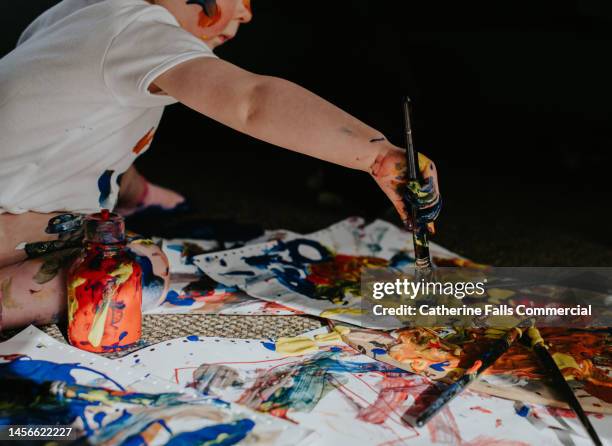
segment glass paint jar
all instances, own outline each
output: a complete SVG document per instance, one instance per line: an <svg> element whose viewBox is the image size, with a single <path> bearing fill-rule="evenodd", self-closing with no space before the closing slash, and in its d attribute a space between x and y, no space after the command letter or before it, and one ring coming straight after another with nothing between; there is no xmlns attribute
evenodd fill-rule
<svg viewBox="0 0 612 446"><path fill-rule="evenodd" d="M123 218L106 210L86 216L84 220L84 247L80 255L69 268L67 280L68 312L68 336L70 344L81 349L94 352L110 352L124 349L137 343L141 337L142 314L141 307L142 296L141 267L126 248L125 227Z"/></svg>

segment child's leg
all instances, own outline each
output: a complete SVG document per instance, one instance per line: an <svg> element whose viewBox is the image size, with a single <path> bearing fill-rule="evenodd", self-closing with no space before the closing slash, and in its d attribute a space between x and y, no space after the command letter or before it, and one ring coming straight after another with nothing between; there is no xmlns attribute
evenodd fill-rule
<svg viewBox="0 0 612 446"><path fill-rule="evenodd" d="M61 268L54 277L43 283L39 283L38 277L45 260L41 258L28 260L9 266L0 269L0 277L1 329L7 329L21 327L30 324L47 324L59 321L66 312L66 268Z"/></svg>

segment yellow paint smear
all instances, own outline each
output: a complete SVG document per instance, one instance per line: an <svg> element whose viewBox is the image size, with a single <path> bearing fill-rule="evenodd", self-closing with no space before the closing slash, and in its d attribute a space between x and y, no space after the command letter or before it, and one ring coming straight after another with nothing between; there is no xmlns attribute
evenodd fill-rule
<svg viewBox="0 0 612 446"><path fill-rule="evenodd" d="M72 282L68 284L68 318L69 324L73 319L75 314L78 308L78 302L75 295L75 289L84 284L87 280L81 277L76 277Z"/></svg>
<svg viewBox="0 0 612 446"><path fill-rule="evenodd" d="M580 366L576 361L573 356L567 354L556 352L552 356L559 369L562 370L566 368L572 368L580 370Z"/></svg>
<svg viewBox="0 0 612 446"><path fill-rule="evenodd" d="M544 340L541 335L538 329L534 327L529 327L527 333L531 341L531 345L532 347L538 344L544 344Z"/></svg>
<svg viewBox="0 0 612 446"><path fill-rule="evenodd" d="M299 356L308 353L318 351L318 347L313 339L305 337L296 337L292 338L282 337L276 341L275 346L276 352L294 356L292 355Z"/></svg>
<svg viewBox="0 0 612 446"><path fill-rule="evenodd" d="M346 314L351 315L360 315L364 313L364 311L360 309L356 308L335 308L337 309L332 309L324 311L320 314L320 317L327 318L332 318L335 316Z"/></svg>
<svg viewBox="0 0 612 446"><path fill-rule="evenodd" d="M324 334L315 335L315 341L318 343L341 343L342 339L339 332L333 331L332 332Z"/></svg>
<svg viewBox="0 0 612 446"><path fill-rule="evenodd" d="M352 330L348 327L344 326L338 326L334 327L334 330L342 336L344 336L348 335L351 331Z"/></svg>
<svg viewBox="0 0 612 446"><path fill-rule="evenodd" d="M117 278L116 283L115 281L115 286L120 285L127 281L133 272L133 266L130 264L120 264L115 270L110 273L110 275Z"/></svg>

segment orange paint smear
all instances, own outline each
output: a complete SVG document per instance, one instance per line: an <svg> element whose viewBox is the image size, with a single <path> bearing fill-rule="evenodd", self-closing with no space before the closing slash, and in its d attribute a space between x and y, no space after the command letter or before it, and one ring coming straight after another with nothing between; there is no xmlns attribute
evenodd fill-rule
<svg viewBox="0 0 612 446"><path fill-rule="evenodd" d="M216 24L221 18L222 13L220 8L217 4L211 18L202 10L199 14L199 20L198 25L204 28L212 26Z"/></svg>
<svg viewBox="0 0 612 446"><path fill-rule="evenodd" d="M564 376L572 376L577 380L584 383L584 390L590 394L608 403L612 403L612 380L600 366L610 367L612 359L607 332L581 331L562 328L543 328L539 330L549 346L551 354L560 353L572 356L578 365L579 369L567 367L562 370ZM530 350L521 345L515 345L484 373L493 374L508 374L516 376L537 379L541 379L546 375L540 368L537 358L533 356ZM594 357L597 364L593 362Z"/></svg>
<svg viewBox="0 0 612 446"><path fill-rule="evenodd" d="M579 368L563 368L564 376L572 376L583 383L585 392L608 403L612 403L612 380L602 367L612 367L612 352L609 346L609 341L607 332L573 330L565 328L543 328L539 330L549 346L551 354L562 353L573 357ZM472 342L464 342L459 348L446 345L433 330L418 329L398 331L398 342L389 349L389 355L397 361L410 363L415 372L422 371L434 363L448 361L449 365L444 368L451 370L456 367L464 369L474 367L475 363L489 348L494 339L485 338L482 331L474 330L469 333ZM483 373L490 375L506 375L533 380L543 380L547 374L540 367L539 362L530 349L520 343L516 343Z"/></svg>
<svg viewBox="0 0 612 446"><path fill-rule="evenodd" d="M415 371L421 371L433 364L444 362L450 363L445 368L452 369L458 367L459 363L459 359L456 346L446 343L439 338L434 331L423 328L403 330L398 333L398 339L399 343L391 347L388 354L394 359L401 362L409 362Z"/></svg>
<svg viewBox="0 0 612 446"><path fill-rule="evenodd" d="M134 147L132 151L133 151L133 153L138 155L151 144L152 141L155 134L155 127L152 127L138 142Z"/></svg>

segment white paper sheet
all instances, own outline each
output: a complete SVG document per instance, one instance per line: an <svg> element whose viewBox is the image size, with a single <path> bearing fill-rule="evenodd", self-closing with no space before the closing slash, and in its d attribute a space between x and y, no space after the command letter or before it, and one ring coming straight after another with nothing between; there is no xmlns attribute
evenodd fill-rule
<svg viewBox="0 0 612 446"><path fill-rule="evenodd" d="M117 445L132 441L147 445L161 445L171 442L178 444L191 444L197 442L224 440L228 444L236 443L259 445L293 445L308 441L311 431L209 396L204 397L182 386L157 377L147 369L123 367L118 363L58 342L34 327L29 327L13 338L0 344L0 379L14 378L27 379L33 382L62 381L79 390L81 398L58 401L53 400L20 406L11 399L0 406L0 424L41 425L70 425L84 432L90 445ZM77 385L108 388L111 392L76 387Z"/></svg>
<svg viewBox="0 0 612 446"><path fill-rule="evenodd" d="M373 265L403 269L414 265L412 235L386 222L378 220L363 228L363 219L351 218L309 235L289 237L285 240L246 246L241 248L197 256L192 260L204 273L223 285L239 287L251 296L280 304L307 313L358 325L364 322L361 317L360 275L362 268ZM434 259L460 259L461 257L431 242L429 251Z"/></svg>
<svg viewBox="0 0 612 446"><path fill-rule="evenodd" d="M232 286L228 287L206 278L193 262L193 256L203 252L210 252L228 248L227 244L221 246L218 242L210 240L184 239L165 239L160 240L162 248L169 261L171 284L165 300L158 306L146 310L144 314L187 314L191 313L204 314L239 315L291 315L301 313L271 302L263 301L252 297ZM245 244L256 244L299 236L295 232L281 230L268 230L260 237Z"/></svg>
<svg viewBox="0 0 612 446"><path fill-rule="evenodd" d="M320 344L317 351L296 357L277 352L273 341L231 339L192 336L158 344L117 360L121 365L150 368L166 378L279 417L286 418L316 431L319 435L316 445L382 445L417 444L508 445L517 446L535 444L590 444L586 433L578 421L559 411L551 411L541 406L524 406L519 403L466 391L449 404L438 416L421 429L414 428L402 421L402 415L431 383L424 378L404 372L359 354L344 344L330 345ZM602 437L612 439L610 417L595 418L591 419Z"/></svg>

